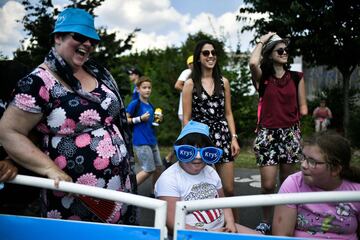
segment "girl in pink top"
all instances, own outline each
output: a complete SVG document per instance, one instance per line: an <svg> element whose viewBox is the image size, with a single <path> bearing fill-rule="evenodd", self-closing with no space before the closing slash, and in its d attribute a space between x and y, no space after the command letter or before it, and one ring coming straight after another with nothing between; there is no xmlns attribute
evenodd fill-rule
<svg viewBox="0 0 360 240"><path fill-rule="evenodd" d="M285 180L280 189L280 193L312 192L331 191L360 191L360 169L350 166L351 154L350 143L344 138L337 134L323 133L314 136L312 139L305 142L303 150L304 157L301 163L301 171L290 176ZM273 235L291 236L316 239L341 239L352 240L359 239L360 229L359 225L360 221L360 202L339 202L335 203L326 203L287 205L282 205L275 207L273 222Z"/></svg>

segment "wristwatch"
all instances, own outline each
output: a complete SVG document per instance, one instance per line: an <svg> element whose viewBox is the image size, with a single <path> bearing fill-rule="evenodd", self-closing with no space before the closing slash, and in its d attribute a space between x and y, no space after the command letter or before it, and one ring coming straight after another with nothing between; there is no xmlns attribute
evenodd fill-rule
<svg viewBox="0 0 360 240"><path fill-rule="evenodd" d="M238 139L238 135L236 134L232 134L232 137Z"/></svg>

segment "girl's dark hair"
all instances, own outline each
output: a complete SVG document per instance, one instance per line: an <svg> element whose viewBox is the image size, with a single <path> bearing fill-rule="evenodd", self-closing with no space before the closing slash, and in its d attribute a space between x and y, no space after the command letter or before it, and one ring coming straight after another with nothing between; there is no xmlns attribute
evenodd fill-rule
<svg viewBox="0 0 360 240"><path fill-rule="evenodd" d="M280 40L275 42L272 45L272 47L266 49L266 51L262 52L262 58L260 63L260 67L262 71L262 79L266 79L275 74L275 71L273 65L273 59L270 59L270 55L271 55L276 45L280 43L284 43L287 44L287 42L282 40ZM290 69L290 64L286 64L283 66L285 71Z"/></svg>
<svg viewBox="0 0 360 240"><path fill-rule="evenodd" d="M355 182L360 183L360 169L354 166L350 166L351 157L352 155L350 142L345 138L335 133L323 132L325 133L319 133L314 135L310 138L304 140L304 146L318 146L320 149L324 157L324 159L329 165L331 169L338 166L342 167L340 174L340 178Z"/></svg>
<svg viewBox="0 0 360 240"><path fill-rule="evenodd" d="M192 74L192 78L194 83L194 87L198 97L201 97L201 92L202 86L201 82L202 74L201 67L200 56L202 49L205 44L209 44L213 46L216 52L215 44L212 41L208 40L201 40L196 44L193 55L194 57ZM221 81L222 77L220 68L218 63L218 59L217 58L212 74L212 76L214 80L214 94L218 96L219 95L221 94Z"/></svg>
<svg viewBox="0 0 360 240"><path fill-rule="evenodd" d="M175 142L175 145L188 145L200 147L206 147L215 146L212 142L209 137L203 134L199 133L189 133L180 139Z"/></svg>

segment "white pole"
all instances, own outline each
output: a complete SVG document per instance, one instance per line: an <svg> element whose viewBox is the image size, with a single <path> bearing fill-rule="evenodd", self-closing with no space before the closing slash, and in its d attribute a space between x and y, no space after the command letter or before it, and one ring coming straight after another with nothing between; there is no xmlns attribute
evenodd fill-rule
<svg viewBox="0 0 360 240"><path fill-rule="evenodd" d="M22 175L18 175L12 180L8 182L10 183L24 185L42 188L73 193L86 195L92 197L114 201L118 201L130 204L149 209L155 209L155 214L154 227L160 229L161 233L161 239L163 239L167 236L166 223L166 213L167 205L166 201L155 199L133 194L90 186L84 185L68 182L60 181L59 188L55 187L54 180L49 179L45 178L35 177Z"/></svg>
<svg viewBox="0 0 360 240"><path fill-rule="evenodd" d="M160 239L165 239L165 236L167 239L168 233L166 225L167 209L167 203L168 202L164 201L164 204L156 209L155 210L155 217L154 226L155 228L159 228L161 232L160 237Z"/></svg>

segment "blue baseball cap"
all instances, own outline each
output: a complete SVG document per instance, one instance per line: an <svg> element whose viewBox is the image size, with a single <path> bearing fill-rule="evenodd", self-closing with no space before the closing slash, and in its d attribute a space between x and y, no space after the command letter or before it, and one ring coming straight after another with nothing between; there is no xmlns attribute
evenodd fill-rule
<svg viewBox="0 0 360 240"><path fill-rule="evenodd" d="M81 34L85 36L96 40L100 40L100 38L96 31L94 24L94 20L93 16L89 14L89 13L82 9L76 8L67 8L60 13L55 23L55 30L51 33L66 32L72 32Z"/></svg>
<svg viewBox="0 0 360 240"><path fill-rule="evenodd" d="M176 141L182 138L188 134L193 133L198 133L203 134L209 137L209 129L208 125L195 121L191 120L185 125L181 132Z"/></svg>

